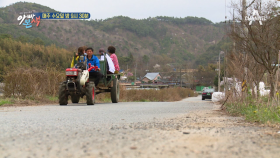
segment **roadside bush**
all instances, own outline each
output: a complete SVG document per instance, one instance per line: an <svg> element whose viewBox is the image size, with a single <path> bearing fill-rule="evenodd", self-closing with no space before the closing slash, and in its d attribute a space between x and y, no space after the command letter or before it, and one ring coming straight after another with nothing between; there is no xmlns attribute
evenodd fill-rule
<svg viewBox="0 0 280 158"><path fill-rule="evenodd" d="M33 68L10 68L4 76L4 96L7 97L18 98L32 100L42 101L46 100L54 102L58 101L58 95L59 85L65 78L65 73L61 71L55 66L48 66L44 69ZM168 101L178 101L188 97L196 96L196 94L190 89L178 87L174 88L167 88L158 90L154 89L144 90L140 90L134 89L130 90L126 90L124 86L120 86L120 101L122 102L141 101L139 102L152 101L157 101L161 102ZM110 93L99 94L96 98L98 102L111 102L111 98Z"/></svg>
<svg viewBox="0 0 280 158"><path fill-rule="evenodd" d="M32 99L32 100L44 97L47 95L50 96L56 96L58 92L58 89L59 83L63 81L66 75L55 66L48 66L44 69L32 68L12 68L7 71L7 74L4 75L4 96L7 97L14 97Z"/></svg>

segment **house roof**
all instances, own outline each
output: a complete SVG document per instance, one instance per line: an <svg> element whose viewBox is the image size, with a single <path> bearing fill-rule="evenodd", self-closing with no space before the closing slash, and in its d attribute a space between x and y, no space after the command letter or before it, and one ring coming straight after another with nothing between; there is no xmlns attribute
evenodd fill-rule
<svg viewBox="0 0 280 158"><path fill-rule="evenodd" d="M154 80L157 76L158 74L159 76L159 72L155 73L147 73L144 77L145 79L145 77L149 79L150 80Z"/></svg>

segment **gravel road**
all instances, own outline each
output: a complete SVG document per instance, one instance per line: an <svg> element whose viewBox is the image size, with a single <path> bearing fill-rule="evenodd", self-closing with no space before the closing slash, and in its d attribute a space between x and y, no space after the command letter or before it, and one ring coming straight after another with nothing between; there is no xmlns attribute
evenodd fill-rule
<svg viewBox="0 0 280 158"><path fill-rule="evenodd" d="M0 157L7 158L19 157L21 158L28 157L32 158L45 157L65 157L69 158L74 157L125 157L129 158L136 157L275 157L279 158L280 152L280 134L276 134L280 129L265 127L248 123L239 117L230 117L226 115L221 111L217 111L215 106L210 100L202 101L200 97L189 98L178 102L134 102L113 104L109 103L97 104L93 106L87 106L84 104L71 104L67 106L52 105L19 107L0 107Z"/></svg>

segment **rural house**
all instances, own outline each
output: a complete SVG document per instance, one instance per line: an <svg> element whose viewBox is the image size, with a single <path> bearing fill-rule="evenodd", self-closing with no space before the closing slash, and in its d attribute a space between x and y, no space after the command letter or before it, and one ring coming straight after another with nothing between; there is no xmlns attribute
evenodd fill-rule
<svg viewBox="0 0 280 158"><path fill-rule="evenodd" d="M160 80L162 78L159 72L154 72L156 73L148 73L143 77L142 82L149 83L147 82L151 82L154 83L158 81L156 80Z"/></svg>

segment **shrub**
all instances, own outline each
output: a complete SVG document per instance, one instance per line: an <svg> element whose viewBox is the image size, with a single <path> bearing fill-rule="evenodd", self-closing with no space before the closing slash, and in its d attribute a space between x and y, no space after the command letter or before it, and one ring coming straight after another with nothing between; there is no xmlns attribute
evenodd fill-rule
<svg viewBox="0 0 280 158"><path fill-rule="evenodd" d="M44 69L32 68L13 68L8 71L6 75L4 75L4 96L7 97L31 98L35 99L45 97L46 95L51 96L56 96L58 92L58 89L59 83L63 81L66 75L55 66L49 66Z"/></svg>
<svg viewBox="0 0 280 158"><path fill-rule="evenodd" d="M55 66L48 66L44 69L32 68L11 68L7 73L4 77L4 97L13 97L32 100L41 100L46 97L49 101L53 101L57 100L59 85L65 78L65 73L61 71ZM126 90L124 86L120 86L120 101L122 102L141 101L139 102L152 101L162 101L160 102L169 101L178 101L186 97L197 96L192 90L185 88L180 88L180 87L160 89L161 90L151 89L147 90L145 89L141 90L135 89L130 90ZM97 101L104 102L111 102L110 93L104 93L97 95Z"/></svg>

